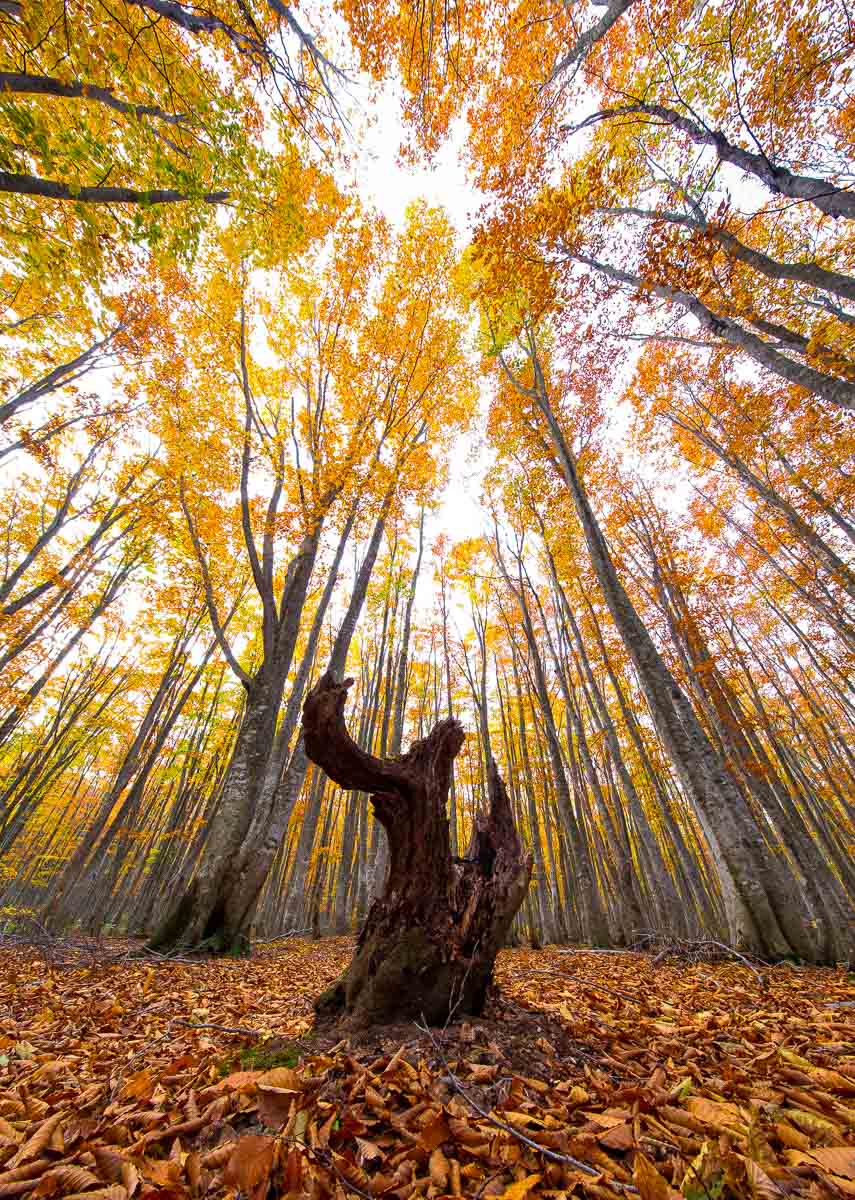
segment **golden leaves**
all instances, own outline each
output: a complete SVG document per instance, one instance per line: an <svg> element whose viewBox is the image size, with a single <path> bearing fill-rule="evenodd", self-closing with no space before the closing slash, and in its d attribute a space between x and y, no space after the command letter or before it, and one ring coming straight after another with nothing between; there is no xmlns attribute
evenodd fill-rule
<svg viewBox="0 0 855 1200"><path fill-rule="evenodd" d="M542 1178L540 1173L528 1175L522 1179L512 1184L501 1193L499 1200L524 1200L527 1195Z"/></svg>
<svg viewBox="0 0 855 1200"><path fill-rule="evenodd" d="M633 1169L633 1181L638 1189L641 1200L673 1200L678 1194L658 1171L654 1165L643 1152L638 1152L635 1157Z"/></svg>
<svg viewBox="0 0 855 1200"><path fill-rule="evenodd" d="M849 995L843 974L769 968L769 990L760 992L747 970L729 965L659 964L642 955L565 955L555 950L503 952L498 963L501 990L532 1013L453 1024L442 1036L446 1058L463 1087L489 1116L479 1114L448 1086L448 1070L418 1031L328 1048L310 1034L299 1046L300 1061L276 1062L277 1044L175 1026L166 1041L160 1037L177 1003L206 1011L206 1022L230 1027L239 1022L295 1033L322 983L334 977L351 950L348 941L292 942L234 971L216 962L194 965L191 992L183 964L126 964L120 977L106 967L60 977L48 1003L45 983L16 992L0 978L0 1000L14 1016L16 1040L32 1044L32 1058L9 1058L0 1082L0 1196L134 1200L160 1191L162 1200L215 1200L237 1190L252 1198L305 1190L324 1200L350 1188L381 1196L424 1197L484 1195L519 1200L544 1192L591 1197L623 1195L617 1187L635 1186L642 1200L749 1200L818 1195L811 1184L847 1192L855 1174L847 1085L855 1075L850 1055L827 1049L837 1036L820 1005ZM102 1084L117 1076L115 1032L121 1029L123 1054L140 1054L113 1101ZM535 1031L559 1012L571 987L575 998L562 1024ZM521 1137L576 1161L576 1166L544 1157ZM259 1070L231 1070L250 1049ZM793 1087L787 1073L795 1071L812 1081ZM81 1114L76 1097L97 1094ZM133 1005L145 983L143 1010ZM269 1121L265 1105L282 1104ZM69 1073L49 1069L64 1061Z"/></svg>

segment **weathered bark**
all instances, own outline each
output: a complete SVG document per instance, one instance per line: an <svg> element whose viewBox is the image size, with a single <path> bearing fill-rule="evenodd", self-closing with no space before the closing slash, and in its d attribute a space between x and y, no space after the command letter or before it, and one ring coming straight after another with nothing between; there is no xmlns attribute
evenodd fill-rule
<svg viewBox="0 0 855 1200"><path fill-rule="evenodd" d="M300 793L307 767L307 761L299 737L286 767L286 757L299 716L300 706L312 667L326 612L334 590L340 565L356 514L354 507L350 513L341 534L321 599L316 609L309 635L284 716L279 726L255 805L251 822L240 850L238 861L233 866L229 891L224 903L224 925L232 939L248 938L261 892L287 828L293 806Z"/></svg>
<svg viewBox="0 0 855 1200"><path fill-rule="evenodd" d="M466 859L454 860L451 855L446 807L454 759L465 741L462 726L454 719L443 720L400 759L378 759L360 749L347 733L343 713L349 679L340 684L327 672L308 695L303 712L304 742L308 756L344 789L369 793L375 816L385 828L389 841L389 870L383 895L374 902L358 938L355 955L342 978L318 1000L318 1012L327 1015L346 1013L358 1024L422 1017L430 1023L444 1023L453 1012L478 1013L482 1010L497 953L526 894L532 867L531 858L523 853L513 822L509 799L495 766L491 764L489 816L479 818Z"/></svg>
<svg viewBox="0 0 855 1200"><path fill-rule="evenodd" d="M272 648L253 677L240 670L246 693L245 707L219 805L208 836L203 856L187 889L178 894L149 943L153 949L175 946L200 946L215 952L242 953L249 947L245 931L230 921L226 905L241 865L240 850L248 833L274 744L277 717L298 634L299 623L321 533L319 528L304 538L289 567L281 601L270 631Z"/></svg>

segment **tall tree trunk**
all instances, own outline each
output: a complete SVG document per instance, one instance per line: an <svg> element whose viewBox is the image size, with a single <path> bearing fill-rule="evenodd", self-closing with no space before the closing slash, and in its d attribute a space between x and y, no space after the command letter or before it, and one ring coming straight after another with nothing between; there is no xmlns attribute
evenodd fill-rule
<svg viewBox="0 0 855 1200"><path fill-rule="evenodd" d="M511 582L497 543L497 559L507 584L515 596L523 622L523 627L528 647L536 694L542 714L544 731L555 788L563 820L570 839L573 860L574 880L581 917L583 937L593 946L609 945L610 937L604 909L590 855L585 831L581 826L581 813L577 814L574 810L567 781L558 733L552 709L543 665L522 582L516 585Z"/></svg>
<svg viewBox="0 0 855 1200"><path fill-rule="evenodd" d="M265 642L270 642L270 651L253 677L242 675L246 696L244 712L219 804L200 860L188 887L175 898L149 941L152 949L176 946L198 946L217 953L244 953L248 948L248 937L242 928L228 919L228 902L242 863L240 850L249 830L274 746L278 714L299 631L299 623L317 551L320 532L320 526L306 536L290 564L275 630L265 630Z"/></svg>
<svg viewBox="0 0 855 1200"><path fill-rule="evenodd" d="M557 464L573 500L596 576L613 620L632 659L660 737L696 809L719 870L732 941L770 958L794 955L814 962L820 957L811 926L811 912L787 865L774 861L735 782L701 726L690 703L663 660L620 579L605 538L578 475L575 458L550 401L533 337L529 345L536 382L535 389L524 389L543 416Z"/></svg>

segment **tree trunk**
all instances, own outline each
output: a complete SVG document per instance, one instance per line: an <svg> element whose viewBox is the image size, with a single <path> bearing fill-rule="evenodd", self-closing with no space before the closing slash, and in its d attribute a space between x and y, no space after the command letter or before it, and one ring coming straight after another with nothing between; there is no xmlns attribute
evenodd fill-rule
<svg viewBox="0 0 855 1200"><path fill-rule="evenodd" d="M320 679L307 698L302 714L306 754L344 789L369 792L375 816L385 828L389 842L389 867L385 890L373 904L358 939L355 955L342 978L317 1001L319 1015L347 1014L355 1025L422 1017L430 1023L443 1023L455 1012L481 1013L497 953L526 894L532 869L531 858L523 853L513 822L509 798L494 766L491 770L489 815L478 819L466 859L454 860L451 855L446 807L454 760L465 738L458 721L446 718L400 759L378 759L360 750L347 733L343 713L349 679L339 685L329 672Z"/></svg>
<svg viewBox="0 0 855 1200"><path fill-rule="evenodd" d="M545 420L559 470L572 497L597 579L610 613L636 669L656 729L697 814L716 863L732 942L771 959L794 954L814 963L821 958L812 930L810 909L790 870L769 852L743 796L725 764L708 739L689 702L663 660L620 579L606 541L577 472L576 461L551 403L533 339L529 348L538 387L526 393L534 399Z"/></svg>

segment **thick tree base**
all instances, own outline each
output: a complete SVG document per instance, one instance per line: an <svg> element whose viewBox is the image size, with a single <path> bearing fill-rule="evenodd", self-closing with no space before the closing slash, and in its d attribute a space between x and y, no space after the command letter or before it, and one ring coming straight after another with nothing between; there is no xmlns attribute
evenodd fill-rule
<svg viewBox="0 0 855 1200"><path fill-rule="evenodd" d="M480 1015L483 1010L493 969L493 960L480 957L476 960L449 957L449 944L437 944L420 928L414 926L404 930L395 938L369 937L359 945L346 973L317 1000L315 1010L322 1021L347 1016L354 1027L403 1020L423 1020L430 1026L443 1025L455 1015Z"/></svg>
<svg viewBox="0 0 855 1200"><path fill-rule="evenodd" d="M201 915L197 890L192 883L181 899L151 936L145 949L161 954L178 953L190 953L209 956L247 957L251 949L249 939L242 933L234 934L225 928L222 918L222 913L216 909L206 918Z"/></svg>

